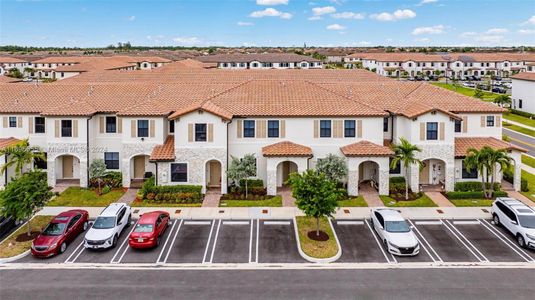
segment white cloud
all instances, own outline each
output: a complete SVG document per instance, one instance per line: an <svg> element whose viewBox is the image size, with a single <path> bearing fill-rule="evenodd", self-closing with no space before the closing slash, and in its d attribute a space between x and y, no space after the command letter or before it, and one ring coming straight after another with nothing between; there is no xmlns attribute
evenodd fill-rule
<svg viewBox="0 0 535 300"><path fill-rule="evenodd" d="M172 39L175 42L182 45L198 45L202 43L202 41L197 37L176 37Z"/></svg>
<svg viewBox="0 0 535 300"><path fill-rule="evenodd" d="M416 5L418 6L422 6L422 5L434 3L438 2L438 0L423 0L418 4Z"/></svg>
<svg viewBox="0 0 535 300"><path fill-rule="evenodd" d="M412 35L431 34L439 34L444 33L445 26L441 25L435 25L437 26L425 27L419 27L415 28L412 32Z"/></svg>
<svg viewBox="0 0 535 300"><path fill-rule="evenodd" d="M324 19L320 16L311 16L313 17L309 17L308 20L313 21L321 20Z"/></svg>
<svg viewBox="0 0 535 300"><path fill-rule="evenodd" d="M344 3L348 0L329 0L329 2L339 5L345 4Z"/></svg>
<svg viewBox="0 0 535 300"><path fill-rule="evenodd" d="M286 5L288 4L288 0L256 0L256 4L259 5L273 6L276 5Z"/></svg>
<svg viewBox="0 0 535 300"><path fill-rule="evenodd" d="M518 33L523 34L535 34L535 29L520 29L518 32Z"/></svg>
<svg viewBox="0 0 535 300"><path fill-rule="evenodd" d="M525 22L523 23L526 24L530 24L535 25L535 15L534 15Z"/></svg>
<svg viewBox="0 0 535 300"><path fill-rule="evenodd" d="M504 40L504 36L498 35L492 35L480 34L482 35L478 35L473 39L477 42L480 42L486 44L496 44L501 42Z"/></svg>
<svg viewBox="0 0 535 300"><path fill-rule="evenodd" d="M477 34L477 32L462 32L460 36L465 38L470 37L476 36Z"/></svg>
<svg viewBox="0 0 535 300"><path fill-rule="evenodd" d="M294 16L293 15L289 13L279 11L273 8L266 8L266 9L259 11L255 11L250 14L250 17L256 18L269 17L278 17L282 19L290 19Z"/></svg>
<svg viewBox="0 0 535 300"><path fill-rule="evenodd" d="M374 14L370 15L370 18L380 21L395 21L404 19L408 19L416 17L416 13L414 11L407 9L403 9L405 10L397 10L393 13L383 12L384 13Z"/></svg>
<svg viewBox="0 0 535 300"><path fill-rule="evenodd" d="M251 22L246 22L240 21L236 23L238 24L236 25L241 26L252 26L255 24Z"/></svg>
<svg viewBox="0 0 535 300"><path fill-rule="evenodd" d="M428 38L419 38L414 40L417 42L424 43L426 43L430 42L430 39Z"/></svg>
<svg viewBox="0 0 535 300"><path fill-rule="evenodd" d="M313 14L316 16L318 16L326 14L331 14L336 12L336 8L332 6L327 6L325 7L316 7L312 9Z"/></svg>
<svg viewBox="0 0 535 300"><path fill-rule="evenodd" d="M136 18L137 17L133 15L129 17L128 20L130 21L134 21Z"/></svg>
<svg viewBox="0 0 535 300"><path fill-rule="evenodd" d="M346 29L346 27L339 24L332 24L325 27L329 30L342 30Z"/></svg>
<svg viewBox="0 0 535 300"><path fill-rule="evenodd" d="M355 19L360 20L365 18L365 14L361 13L347 12L340 12L342 13L337 13L330 15L334 18L339 19Z"/></svg>
<svg viewBox="0 0 535 300"><path fill-rule="evenodd" d="M486 34L492 35L495 34L503 34L508 32L510 31L504 28L492 28L488 30L487 29Z"/></svg>

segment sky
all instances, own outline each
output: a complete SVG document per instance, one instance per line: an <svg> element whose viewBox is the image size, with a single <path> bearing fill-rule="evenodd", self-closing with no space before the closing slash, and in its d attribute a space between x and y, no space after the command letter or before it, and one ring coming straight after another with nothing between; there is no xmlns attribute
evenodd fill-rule
<svg viewBox="0 0 535 300"><path fill-rule="evenodd" d="M309 46L457 46L504 46L535 45L535 0L181 0L0 0L0 45L79 47L102 47L119 42L130 41L133 45L156 46L302 46L305 42Z"/></svg>

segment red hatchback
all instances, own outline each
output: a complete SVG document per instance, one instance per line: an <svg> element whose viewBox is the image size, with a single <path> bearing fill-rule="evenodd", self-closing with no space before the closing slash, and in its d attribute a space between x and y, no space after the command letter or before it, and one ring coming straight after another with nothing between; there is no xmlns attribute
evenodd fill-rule
<svg viewBox="0 0 535 300"><path fill-rule="evenodd" d="M135 248L150 248L155 247L159 245L161 237L167 228L169 224L169 213L164 211L155 211L153 212L146 213L141 216L129 238L129 243L130 247Z"/></svg>
<svg viewBox="0 0 535 300"><path fill-rule="evenodd" d="M31 247L31 254L38 257L49 257L66 251L67 245L71 242L82 232L88 228L88 212L84 210L70 210L61 213L52 219L52 220L34 240Z"/></svg>

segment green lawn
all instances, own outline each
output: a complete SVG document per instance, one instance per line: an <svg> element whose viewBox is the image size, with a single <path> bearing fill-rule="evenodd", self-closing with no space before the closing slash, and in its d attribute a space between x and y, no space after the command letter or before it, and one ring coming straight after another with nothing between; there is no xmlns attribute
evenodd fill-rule
<svg viewBox="0 0 535 300"><path fill-rule="evenodd" d="M221 200L220 203L219 207L282 207L282 197L278 196L265 200Z"/></svg>
<svg viewBox="0 0 535 300"><path fill-rule="evenodd" d="M341 207L366 207L368 206L363 197L362 196L358 196L358 197L351 198L344 200L338 201L338 206Z"/></svg>
<svg viewBox="0 0 535 300"><path fill-rule="evenodd" d="M190 204L182 203L156 203L153 201L149 201L143 200L145 201L135 201L130 204L131 207L201 207L203 203L188 203Z"/></svg>
<svg viewBox="0 0 535 300"><path fill-rule="evenodd" d="M317 258L326 258L333 257L338 251L338 247L333 233L330 226L327 218L320 218L320 230L325 232L330 238L326 241L315 241L308 238L307 233L316 230L316 219L302 216L296 217L300 245L303 251L303 252L312 257Z"/></svg>
<svg viewBox="0 0 535 300"><path fill-rule="evenodd" d="M58 196L54 198L46 204L49 206L64 206L87 207L103 207L117 201L124 193L122 189L117 189L113 190L106 194L99 196L93 190L77 187L69 187L63 192Z"/></svg>
<svg viewBox="0 0 535 300"><path fill-rule="evenodd" d="M5 258L14 256L22 253L30 249L32 240L27 241L23 242L17 242L15 238L21 234L27 234L27 224L25 224L18 229L10 238L3 241L0 245L0 258ZM35 216L30 220L31 231L41 231L43 227L47 225L54 216Z"/></svg>
<svg viewBox="0 0 535 300"><path fill-rule="evenodd" d="M491 207L494 200L484 199L459 199L453 200L453 199L448 201L452 202L455 206L460 207Z"/></svg>
<svg viewBox="0 0 535 300"><path fill-rule="evenodd" d="M535 158L530 157L532 156L522 155L522 163L534 168L535 168Z"/></svg>
<svg viewBox="0 0 535 300"><path fill-rule="evenodd" d="M528 182L529 191L527 192L520 192L531 200L535 202L535 197L533 196L535 193L535 175L523 170L522 169L521 174L522 178L526 179Z"/></svg>
<svg viewBox="0 0 535 300"><path fill-rule="evenodd" d="M455 86L453 84L445 83L430 83L433 84L433 85L448 89L467 96L474 97L475 91L475 89L464 87L459 85ZM496 96L500 95L500 94L484 91L483 92L483 101L487 101L492 102Z"/></svg>
<svg viewBox="0 0 535 300"><path fill-rule="evenodd" d="M522 127L515 125L510 124L503 122L503 124L504 128L505 128L519 132L527 135L535 137L535 130L531 130L527 128Z"/></svg>
<svg viewBox="0 0 535 300"><path fill-rule="evenodd" d="M423 196L417 199L409 201L397 201L397 202L392 198L388 196L379 196L383 202L385 206L390 207L437 207L437 206L428 196L424 194Z"/></svg>
<svg viewBox="0 0 535 300"><path fill-rule="evenodd" d="M525 125L533 127L535 127L535 120L522 116L516 114L510 113L504 113L503 116L503 118L509 120L524 124Z"/></svg>

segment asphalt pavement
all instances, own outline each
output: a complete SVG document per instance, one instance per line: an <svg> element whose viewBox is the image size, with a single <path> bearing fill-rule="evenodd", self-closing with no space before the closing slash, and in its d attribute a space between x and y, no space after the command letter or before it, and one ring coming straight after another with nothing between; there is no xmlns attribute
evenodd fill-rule
<svg viewBox="0 0 535 300"><path fill-rule="evenodd" d="M510 137L510 142L516 145L528 150L528 154L532 156L535 156L535 138L522 134L520 134L512 130L505 128L503 128L503 134L504 134Z"/></svg>
<svg viewBox="0 0 535 300"><path fill-rule="evenodd" d="M14 299L154 299L347 299L514 299L532 299L535 294L535 273L533 269L411 269L389 270L165 270L161 269L133 270L114 270L102 269L74 270L36 269L32 270L0 270L0 292L3 300Z"/></svg>

